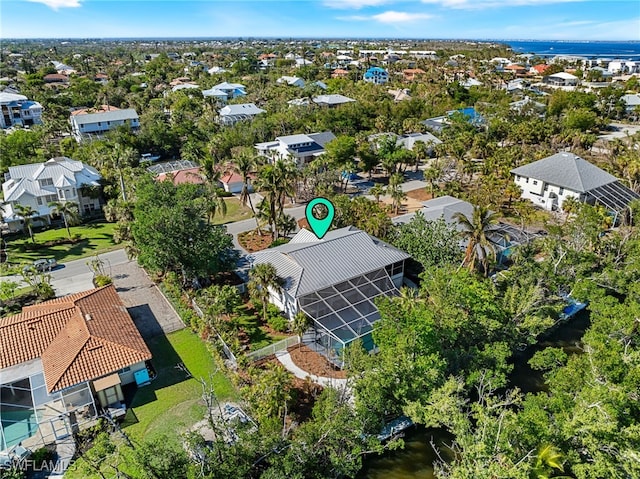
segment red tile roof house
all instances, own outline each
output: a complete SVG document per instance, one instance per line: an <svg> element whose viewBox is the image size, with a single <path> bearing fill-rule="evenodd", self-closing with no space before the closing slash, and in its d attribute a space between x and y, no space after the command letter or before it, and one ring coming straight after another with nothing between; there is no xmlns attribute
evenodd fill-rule
<svg viewBox="0 0 640 479"><path fill-rule="evenodd" d="M203 184L206 182L202 176L200 167L195 167L193 168L188 168L180 170L177 170L166 173L160 173L156 178L157 181L164 181L171 178L174 184L177 185L186 183L197 184Z"/></svg>
<svg viewBox="0 0 640 479"><path fill-rule="evenodd" d="M237 173L233 172L227 172L221 177L219 181L225 191L230 193L237 194L241 192L244 184L242 176ZM251 193L253 191L253 187L250 182L256 179L250 176L248 188Z"/></svg>
<svg viewBox="0 0 640 479"><path fill-rule="evenodd" d="M145 362L153 357L113 285L103 287L25 307L20 314L0 319L0 454L18 444L31 450L69 435L80 426L91 425L102 409L115 417L123 414L125 409L121 385L135 382L146 374Z"/></svg>

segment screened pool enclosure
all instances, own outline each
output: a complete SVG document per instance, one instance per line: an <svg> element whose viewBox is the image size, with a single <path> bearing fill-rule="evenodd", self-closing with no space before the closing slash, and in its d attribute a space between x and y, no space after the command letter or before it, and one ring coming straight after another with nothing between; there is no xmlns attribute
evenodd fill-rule
<svg viewBox="0 0 640 479"><path fill-rule="evenodd" d="M336 284L303 296L299 298L300 309L313 320L315 332L315 342L322 346L330 359L338 359L341 355L342 349L355 340L360 339L367 350L371 350L374 346L371 334L375 322L380 319L380 314L374 303L375 298L382 296L398 296L399 292L391 278L388 269L380 269ZM401 269L403 264L398 264Z"/></svg>
<svg viewBox="0 0 640 479"><path fill-rule="evenodd" d="M48 394L46 388L43 373L39 373L0 386L0 451L21 443L28 448L32 444L39 444L53 441L70 435L77 424L95 416L95 406L89 383L83 383L59 392Z"/></svg>

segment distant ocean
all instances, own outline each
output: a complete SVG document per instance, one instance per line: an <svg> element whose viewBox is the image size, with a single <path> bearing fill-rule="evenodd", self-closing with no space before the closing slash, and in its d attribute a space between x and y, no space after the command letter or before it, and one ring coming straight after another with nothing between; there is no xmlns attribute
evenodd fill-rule
<svg viewBox="0 0 640 479"><path fill-rule="evenodd" d="M499 43L504 43L508 45L517 53L533 53L540 56L572 55L588 57L590 58L599 57L635 60L640 60L640 41L622 42L589 41L502 41Z"/></svg>

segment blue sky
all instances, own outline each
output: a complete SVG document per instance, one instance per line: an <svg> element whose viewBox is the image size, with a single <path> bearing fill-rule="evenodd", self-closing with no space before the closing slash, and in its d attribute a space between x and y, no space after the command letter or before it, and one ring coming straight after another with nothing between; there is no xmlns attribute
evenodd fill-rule
<svg viewBox="0 0 640 479"><path fill-rule="evenodd" d="M606 40L640 40L640 0L607 1L597 0L280 0L184 0L1 0L0 5L0 38L88 38L111 37L326 37L515 39Z"/></svg>

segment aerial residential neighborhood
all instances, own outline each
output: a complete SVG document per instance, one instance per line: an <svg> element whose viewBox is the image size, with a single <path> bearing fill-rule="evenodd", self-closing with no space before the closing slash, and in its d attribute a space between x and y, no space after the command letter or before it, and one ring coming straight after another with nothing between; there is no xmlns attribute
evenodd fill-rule
<svg viewBox="0 0 640 479"><path fill-rule="evenodd" d="M0 156L3 175L0 240L0 476L12 478L328 478L410 478L514 477L629 478L637 476L638 303L640 228L640 52L627 55L615 49L571 52L498 41L251 38L8 40L0 44ZM373 3L349 19L365 23ZM388 12L376 22L406 18L399 12Z"/></svg>

